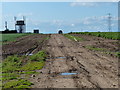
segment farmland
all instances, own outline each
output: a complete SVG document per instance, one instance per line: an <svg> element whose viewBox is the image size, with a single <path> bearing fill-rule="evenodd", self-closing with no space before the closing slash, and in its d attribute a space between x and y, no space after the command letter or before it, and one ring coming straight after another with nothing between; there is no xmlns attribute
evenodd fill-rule
<svg viewBox="0 0 120 90"><path fill-rule="evenodd" d="M120 32L72 32L75 34L80 34L91 35L99 37L107 38L107 39L120 40Z"/></svg>
<svg viewBox="0 0 120 90"><path fill-rule="evenodd" d="M0 43L3 44L7 43L5 42L15 41L16 39L17 38L28 35L31 35L29 34L0 34L1 39Z"/></svg>
<svg viewBox="0 0 120 90"><path fill-rule="evenodd" d="M15 35L14 40L11 41L10 42L8 38L6 42L2 47L2 56L4 60L3 59L2 69L3 67L2 74L2 79L1 77L3 83L2 87L5 88L118 88L118 59L120 54L120 50L118 46L120 43L118 42L119 40L117 36L116 38L114 33L113 31L113 36L105 38L105 33L98 34L94 32L94 35L89 33L82 33L60 34L37 34L23 35L19 37L18 36L20 35ZM72 74L70 75L66 75L66 73Z"/></svg>

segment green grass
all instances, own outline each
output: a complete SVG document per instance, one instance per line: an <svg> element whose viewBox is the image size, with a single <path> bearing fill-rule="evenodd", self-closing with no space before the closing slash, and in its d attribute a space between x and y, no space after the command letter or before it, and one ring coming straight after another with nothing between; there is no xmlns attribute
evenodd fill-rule
<svg viewBox="0 0 120 90"><path fill-rule="evenodd" d="M12 72L16 70L21 67L22 62L22 58L21 58L16 55L12 56L8 56L4 61L2 67L2 72L4 73L8 72Z"/></svg>
<svg viewBox="0 0 120 90"><path fill-rule="evenodd" d="M28 63L21 68L20 70L26 71L30 71L35 70L42 69L44 65L44 61L39 61L41 62L32 62Z"/></svg>
<svg viewBox="0 0 120 90"><path fill-rule="evenodd" d="M17 38L23 36L28 35L30 34L24 34L26 33L20 34L16 34L18 33L14 34L2 34L2 41L4 42L9 41L13 41Z"/></svg>
<svg viewBox="0 0 120 90"><path fill-rule="evenodd" d="M120 52L116 52L115 54L119 59L120 57Z"/></svg>
<svg viewBox="0 0 120 90"><path fill-rule="evenodd" d="M6 44L6 42L15 41L16 39L17 38L28 35L31 35L28 33L23 33L21 34L18 33L14 34L0 34L0 46L2 44Z"/></svg>
<svg viewBox="0 0 120 90"><path fill-rule="evenodd" d="M34 71L25 71L23 72L19 72L19 74L29 74L27 75L32 74L38 74L38 72Z"/></svg>
<svg viewBox="0 0 120 90"><path fill-rule="evenodd" d="M5 88L28 88L30 84L29 85L24 83L28 83L28 81L20 80L22 74L30 75L31 74L35 74L39 73L34 70L42 69L45 64L45 61L46 55L45 51L39 51L39 52L31 56L16 56L18 55L8 56L4 61L3 59L2 70L2 75L0 75L1 76L2 76L1 80L4 80L2 81L6 83L2 86ZM28 61L23 61L26 60ZM26 76L25 78L27 78Z"/></svg>
<svg viewBox="0 0 120 90"><path fill-rule="evenodd" d="M120 32L74 32L72 33L79 34L91 35L94 36L101 37L109 39L118 40L120 40Z"/></svg>
<svg viewBox="0 0 120 90"><path fill-rule="evenodd" d="M77 41L83 41L84 39L79 37L67 34L64 34L64 36L72 40Z"/></svg>
<svg viewBox="0 0 120 90"><path fill-rule="evenodd" d="M97 48L93 46L86 46L85 48L92 50L99 51L105 51L107 49L103 48Z"/></svg>
<svg viewBox="0 0 120 90"><path fill-rule="evenodd" d="M2 73L2 79L3 81L7 80L11 80L16 79L21 76L16 73Z"/></svg>
<svg viewBox="0 0 120 90"><path fill-rule="evenodd" d="M45 60L46 55L44 51L41 51L37 53L31 56L30 55L30 60L33 61L38 61Z"/></svg>
<svg viewBox="0 0 120 90"><path fill-rule="evenodd" d="M108 49L102 48L98 48L91 46L86 46L84 47L90 50L97 51L99 51L109 55L111 54L119 58L120 58L120 52L113 52L106 50Z"/></svg>
<svg viewBox="0 0 120 90"><path fill-rule="evenodd" d="M25 88L29 88L29 86L34 85L32 83L26 80L20 79L18 80L10 80L10 81L5 83L4 85L3 83L3 88ZM23 87L23 86L24 86L25 87Z"/></svg>

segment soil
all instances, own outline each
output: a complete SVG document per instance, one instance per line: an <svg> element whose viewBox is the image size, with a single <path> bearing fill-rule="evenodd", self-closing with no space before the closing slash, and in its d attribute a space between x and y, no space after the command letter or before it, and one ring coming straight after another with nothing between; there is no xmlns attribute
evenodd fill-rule
<svg viewBox="0 0 120 90"><path fill-rule="evenodd" d="M92 46L96 48L102 48L106 49L106 50L111 52L115 52L119 51L120 53L120 47L119 49L120 44L120 40L115 40L107 39L100 37L93 36L89 35L79 34L72 34L72 35L80 37L84 39L85 40L80 42L79 41L80 45L85 46Z"/></svg>
<svg viewBox="0 0 120 90"><path fill-rule="evenodd" d="M12 42L9 43L9 42L5 45L2 46L2 54L3 58L7 57L7 56L16 54L19 55L31 54L32 53L33 54L41 50L42 46L45 44L46 40L45 38L49 37L51 35L46 34L48 35L44 34L36 34L34 35L23 36L23 37L17 39L16 41Z"/></svg>
<svg viewBox="0 0 120 90"><path fill-rule="evenodd" d="M31 88L118 88L118 58L110 56L108 56L95 52L88 50L83 46L87 45L99 45L95 43L101 42L100 45L104 40L104 44L106 42L112 49L115 48L117 49L116 44L111 44L114 42L116 43L116 41L114 41L111 43L107 42L110 40L106 40L102 38L99 40L96 38L92 38L92 36L90 36L89 40L87 36L86 41L76 42L69 39L60 34L51 34L50 38L44 46L42 46L42 49L45 49L47 52L49 56L48 57L46 60L46 63L42 70L38 70L36 71L41 73L34 76L36 77L31 77L29 80L35 84L31 86L33 87ZM73 75L60 75L63 73L77 73ZM29 42L27 46L31 45L32 42ZM26 41L23 40L24 44ZM34 40L31 41L35 42ZM38 41L40 39L39 37ZM38 46L40 45L38 44L37 44ZM101 44L100 47L102 46Z"/></svg>

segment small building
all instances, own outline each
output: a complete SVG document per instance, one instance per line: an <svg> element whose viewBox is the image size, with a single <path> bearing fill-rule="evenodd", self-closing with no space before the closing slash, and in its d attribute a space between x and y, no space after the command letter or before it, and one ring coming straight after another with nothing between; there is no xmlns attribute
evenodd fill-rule
<svg viewBox="0 0 120 90"><path fill-rule="evenodd" d="M64 31L60 30L59 29L58 34L63 34L63 32Z"/></svg>
<svg viewBox="0 0 120 90"><path fill-rule="evenodd" d="M39 30L34 30L34 33L39 33Z"/></svg>

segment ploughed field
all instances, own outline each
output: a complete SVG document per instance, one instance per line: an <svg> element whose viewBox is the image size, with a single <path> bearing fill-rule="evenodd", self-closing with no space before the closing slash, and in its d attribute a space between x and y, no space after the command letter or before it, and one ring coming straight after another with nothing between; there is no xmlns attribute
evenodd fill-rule
<svg viewBox="0 0 120 90"><path fill-rule="evenodd" d="M3 61L3 81L3 88L118 88L118 76L119 78L118 69L118 59L120 54L119 44L118 40L105 39L105 38L95 36L80 34L64 34L66 35L58 34L32 34L30 35L24 36L16 39L15 41L4 44L2 48L3 48L2 52L4 60ZM7 66L11 66L12 67L16 69L8 69ZM8 62L10 64L8 64L4 62ZM16 64L19 63L21 64Z"/></svg>
<svg viewBox="0 0 120 90"><path fill-rule="evenodd" d="M31 35L24 36L20 38L19 38L16 40L12 42L6 44L2 46L2 56L5 57L9 55L14 55L15 54L20 55L24 55L34 53L36 53L41 50L42 46L43 46L46 39L49 38L49 35L41 34L36 34L34 35L35 34Z"/></svg>

